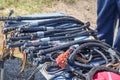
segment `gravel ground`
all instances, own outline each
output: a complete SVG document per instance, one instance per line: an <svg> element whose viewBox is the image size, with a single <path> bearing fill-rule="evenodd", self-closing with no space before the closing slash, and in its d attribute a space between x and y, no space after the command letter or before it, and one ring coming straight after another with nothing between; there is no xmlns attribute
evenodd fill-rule
<svg viewBox="0 0 120 80"><path fill-rule="evenodd" d="M29 67L29 66L25 68L24 72L22 73L24 74L18 75L18 74L20 70L21 66L20 67L21 61L17 59L10 60L8 59L5 63L5 80L26 80L29 74L32 72L33 68L34 67ZM46 80L40 72L37 72L34 77L34 80ZM33 80L33 79L32 78L32 80Z"/></svg>

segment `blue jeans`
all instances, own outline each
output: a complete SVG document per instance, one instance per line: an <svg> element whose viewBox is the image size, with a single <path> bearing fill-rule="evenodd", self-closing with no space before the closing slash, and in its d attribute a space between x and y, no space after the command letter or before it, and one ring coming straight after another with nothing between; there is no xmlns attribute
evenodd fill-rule
<svg viewBox="0 0 120 80"><path fill-rule="evenodd" d="M98 36L102 41L102 39L106 41L105 42L111 45L112 47L113 45L120 53L120 21L119 22L118 30L116 39L115 40L114 46L113 44L113 41L115 29L116 27L116 23L118 19L120 20L120 4L120 0L98 0L97 3L97 9L98 7L97 12L97 28L96 28L98 32Z"/></svg>

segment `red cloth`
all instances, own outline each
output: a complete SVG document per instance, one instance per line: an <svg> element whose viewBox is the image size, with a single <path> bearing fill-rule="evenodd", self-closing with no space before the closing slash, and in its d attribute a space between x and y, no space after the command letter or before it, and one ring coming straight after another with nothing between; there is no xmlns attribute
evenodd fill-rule
<svg viewBox="0 0 120 80"><path fill-rule="evenodd" d="M120 75L117 74L112 72L102 71L103 72L99 72L94 75L93 80L120 80Z"/></svg>

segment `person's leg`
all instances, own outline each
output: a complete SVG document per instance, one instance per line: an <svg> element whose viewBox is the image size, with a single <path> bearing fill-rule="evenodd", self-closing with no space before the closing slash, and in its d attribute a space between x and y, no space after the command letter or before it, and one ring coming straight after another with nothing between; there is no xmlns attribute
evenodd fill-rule
<svg viewBox="0 0 120 80"><path fill-rule="evenodd" d="M112 47L114 34L114 30L116 23L116 16L117 10L116 9L117 5L116 4L116 0L98 0L97 4L98 4L97 8L98 6L97 15L97 28L96 28L98 32L98 36L100 39L100 40L104 39L106 43L110 44Z"/></svg>
<svg viewBox="0 0 120 80"><path fill-rule="evenodd" d="M118 30L116 38L114 47L117 48L117 49L120 53L120 0L116 0L117 4L118 14L119 21Z"/></svg>

